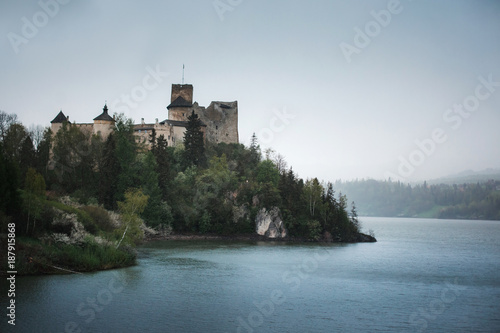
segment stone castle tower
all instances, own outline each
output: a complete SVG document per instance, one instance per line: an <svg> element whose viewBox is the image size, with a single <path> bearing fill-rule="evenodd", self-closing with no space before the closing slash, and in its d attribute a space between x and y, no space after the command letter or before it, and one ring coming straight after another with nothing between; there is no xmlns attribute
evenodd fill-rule
<svg viewBox="0 0 500 333"><path fill-rule="evenodd" d="M208 142L219 143L239 143L238 124L238 106L237 101L227 102L213 101L207 108L199 106L197 102L193 102L193 86L189 84L172 84L171 103L168 107L168 121L188 122L188 116L194 111L205 126L205 138Z"/></svg>

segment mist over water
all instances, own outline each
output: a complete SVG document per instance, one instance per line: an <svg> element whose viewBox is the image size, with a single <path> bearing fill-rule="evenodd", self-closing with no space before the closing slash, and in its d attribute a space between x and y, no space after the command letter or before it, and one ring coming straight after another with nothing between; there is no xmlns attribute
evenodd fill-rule
<svg viewBox="0 0 500 333"><path fill-rule="evenodd" d="M139 249L139 265L130 268L79 275L18 277L18 312L16 332L65 332L66 326L86 332L104 332L109 331L132 332L327 332L335 331L350 332L497 332L500 328L500 301L499 252L500 223L493 221L469 221L380 218L361 218L365 229L374 229L379 242L371 244L302 244L202 241L162 241L147 243ZM2 321L2 332L6 323Z"/></svg>

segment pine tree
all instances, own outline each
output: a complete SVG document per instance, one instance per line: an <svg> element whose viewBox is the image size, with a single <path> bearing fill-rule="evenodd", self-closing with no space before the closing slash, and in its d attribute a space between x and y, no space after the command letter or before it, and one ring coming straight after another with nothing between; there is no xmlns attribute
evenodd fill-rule
<svg viewBox="0 0 500 333"><path fill-rule="evenodd" d="M115 153L116 147L116 143L114 134L108 135L108 137L104 145L103 151L103 155L101 159L102 163L99 167L99 174L100 178L99 183L99 202L109 209L116 208L115 197L117 192L118 178L120 171L120 165Z"/></svg>
<svg viewBox="0 0 500 333"><path fill-rule="evenodd" d="M184 139L185 155L186 160L190 165L203 166L206 164L204 141L204 137L201 128L202 123L197 114L196 115L193 110L191 114L188 118L188 121L184 135Z"/></svg>
<svg viewBox="0 0 500 333"><path fill-rule="evenodd" d="M28 168L35 167L36 153L31 137L28 134L23 141L21 147L19 158L21 171L21 177L25 176L28 169Z"/></svg>
<svg viewBox="0 0 500 333"><path fill-rule="evenodd" d="M167 199L168 185L171 179L170 170L170 160L169 154L167 148L168 144L166 138L165 140L164 135L160 135L156 141L156 149L152 151L155 157L157 166L156 170L158 174L158 178L159 186L162 192L163 201Z"/></svg>
<svg viewBox="0 0 500 333"><path fill-rule="evenodd" d="M360 224L358 217L356 206L354 201L352 201L351 216L350 216L352 224L353 224L356 230L356 232L360 232L361 227Z"/></svg>

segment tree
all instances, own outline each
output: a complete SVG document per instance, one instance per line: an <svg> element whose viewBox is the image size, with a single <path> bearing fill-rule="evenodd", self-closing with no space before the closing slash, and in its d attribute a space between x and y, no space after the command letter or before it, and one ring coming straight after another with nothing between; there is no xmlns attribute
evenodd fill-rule
<svg viewBox="0 0 500 333"><path fill-rule="evenodd" d="M43 138L38 144L36 150L36 168L38 172L44 176L44 178L48 180L48 167L50 159L50 151L52 144L52 132L50 128L46 128L43 134Z"/></svg>
<svg viewBox="0 0 500 333"><path fill-rule="evenodd" d="M22 147L26 137L28 137L28 133L25 127L21 124L17 123L13 123L7 129L3 141L5 154L6 154L8 158L17 163L20 163L20 156Z"/></svg>
<svg viewBox="0 0 500 333"><path fill-rule="evenodd" d="M186 161L191 165L202 166L206 163L205 156L204 137L201 128L202 123L197 114L195 114L193 109L192 114L188 117L188 121L184 135L184 139L185 155Z"/></svg>
<svg viewBox="0 0 500 333"><path fill-rule="evenodd" d="M251 157L254 163L257 164L261 159L261 151L259 143L258 145L258 140L256 135L255 132L254 132L251 139L250 146L250 151Z"/></svg>
<svg viewBox="0 0 500 333"><path fill-rule="evenodd" d="M320 202L323 191L323 188L319 182L317 178L315 178L311 180L307 180L305 185L304 188L304 195L308 203L309 207L309 212L311 217L314 217L316 212L316 205Z"/></svg>
<svg viewBox="0 0 500 333"><path fill-rule="evenodd" d="M277 168L280 174L285 173L287 168L287 163L284 156L278 153L273 156L273 161Z"/></svg>
<svg viewBox="0 0 500 333"><path fill-rule="evenodd" d="M32 142L30 135L26 136L22 144L19 156L20 167L21 169L21 174L22 176L26 175L26 173L28 169L36 166L36 152Z"/></svg>
<svg viewBox="0 0 500 333"><path fill-rule="evenodd" d="M40 125L30 125L28 132L33 144L34 148L38 149L39 144L44 140L45 134L45 133L47 129Z"/></svg>
<svg viewBox="0 0 500 333"><path fill-rule="evenodd" d="M156 160L156 169L158 176L158 184L161 190L163 200L167 200L168 196L169 185L171 180L171 170L170 159L167 140L165 139L163 134L157 138L156 143L156 149L152 150Z"/></svg>
<svg viewBox="0 0 500 333"><path fill-rule="evenodd" d="M332 230L334 222L335 222L337 213L336 212L338 209L338 205L334 195L335 195L335 191L333 190L333 186L330 181L327 185L327 190L324 194L322 200L321 215L323 219L323 227L328 230Z"/></svg>
<svg viewBox="0 0 500 333"><path fill-rule="evenodd" d="M137 152L138 148L135 140L134 133L133 120L126 118L122 113L116 117L116 129L115 133L116 145L115 154L119 165L120 171L117 184L117 191L115 195L115 199L120 200L124 199L124 194L128 188L136 188L140 186L137 179L138 174L140 171L137 158Z"/></svg>
<svg viewBox="0 0 500 333"><path fill-rule="evenodd" d="M149 197L148 203L141 215L147 224L152 227L156 227L162 224L169 224L171 218L169 210L162 201L162 194L159 186L158 173L156 172L157 166L155 159L152 152L148 152L141 156L140 167L141 171L139 179L143 193Z"/></svg>
<svg viewBox="0 0 500 333"><path fill-rule="evenodd" d="M114 134L110 134L104 144L102 153L101 162L98 167L99 171L98 201L108 209L112 209L116 208L116 200L118 184L118 180L120 172L120 165L115 151L116 149L116 142Z"/></svg>
<svg viewBox="0 0 500 333"><path fill-rule="evenodd" d="M9 129L13 124L17 123L17 115L15 114L8 114L5 112L0 110L0 141L5 141L5 138Z"/></svg>
<svg viewBox="0 0 500 333"><path fill-rule="evenodd" d="M30 216L33 215L33 232L35 229L36 223L36 219L39 218L43 208L42 199L45 194L45 182L43 176L37 172L34 168L28 168L25 179L24 190L24 204L26 209L28 213L27 217L26 232L27 235L29 231Z"/></svg>
<svg viewBox="0 0 500 333"><path fill-rule="evenodd" d="M352 201L351 208L351 214L350 219L351 217L351 222L354 226L357 232L360 232L361 227L360 224L358 217L356 206L354 201Z"/></svg>
<svg viewBox="0 0 500 333"><path fill-rule="evenodd" d="M194 200L194 205L200 219L203 223L199 225L199 232L207 232L210 228L210 223L218 228L212 231L223 232L233 218L231 218L233 205L230 194L236 190L237 180L235 173L229 170L226 155L224 154L220 157L214 156L209 163L210 167L203 172L197 180L196 185L196 192Z"/></svg>
<svg viewBox="0 0 500 333"><path fill-rule="evenodd" d="M20 199L18 191L20 181L19 176L19 171L17 165L5 157L3 145L0 141L0 211L8 215L12 214L17 211L20 206Z"/></svg>
<svg viewBox="0 0 500 333"><path fill-rule="evenodd" d="M275 164L271 160L267 159L261 162L257 165L256 178L257 182L262 183L271 183L275 187L277 187L280 179L280 174Z"/></svg>
<svg viewBox="0 0 500 333"><path fill-rule="evenodd" d="M55 134L53 149L53 157L50 163L50 169L54 170L54 173L56 177L55 181L59 186L61 191L68 193L72 193L79 189L90 188L94 185L88 182L91 177L95 166L91 156L92 150L90 144L90 133L83 132L75 125L64 121L62 128Z"/></svg>
<svg viewBox="0 0 500 333"><path fill-rule="evenodd" d="M140 189L129 189L124 193L125 201L123 202L118 202L118 206L121 214L121 219L123 224L120 230L123 229L123 233L121 238L116 247L118 249L128 232L129 234L128 238L132 241L130 242L137 244L143 237L143 233L140 227L142 221L139 216L144 210L147 205L148 200L148 196L143 193Z"/></svg>

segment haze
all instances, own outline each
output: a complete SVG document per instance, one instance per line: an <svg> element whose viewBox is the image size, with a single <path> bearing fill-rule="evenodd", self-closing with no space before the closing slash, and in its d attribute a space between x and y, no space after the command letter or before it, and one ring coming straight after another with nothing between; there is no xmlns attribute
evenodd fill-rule
<svg viewBox="0 0 500 333"><path fill-rule="evenodd" d="M263 150L270 147L284 156L301 178L316 177L325 180L364 178L396 178L406 181L429 179L473 169L500 168L500 3L496 1L266 1L262 0L120 1L43 1L3 1L0 5L1 54L0 109L8 113L16 113L24 125L39 124L47 127L61 109L74 122L91 122L107 101L111 113L122 112L137 123L143 118L148 122L166 119L172 83L181 83L185 64L185 82L194 85L194 100L207 107L212 100L239 101L239 141L247 145L255 131ZM123 101L153 71L157 80L150 80L145 95L132 103Z"/></svg>

